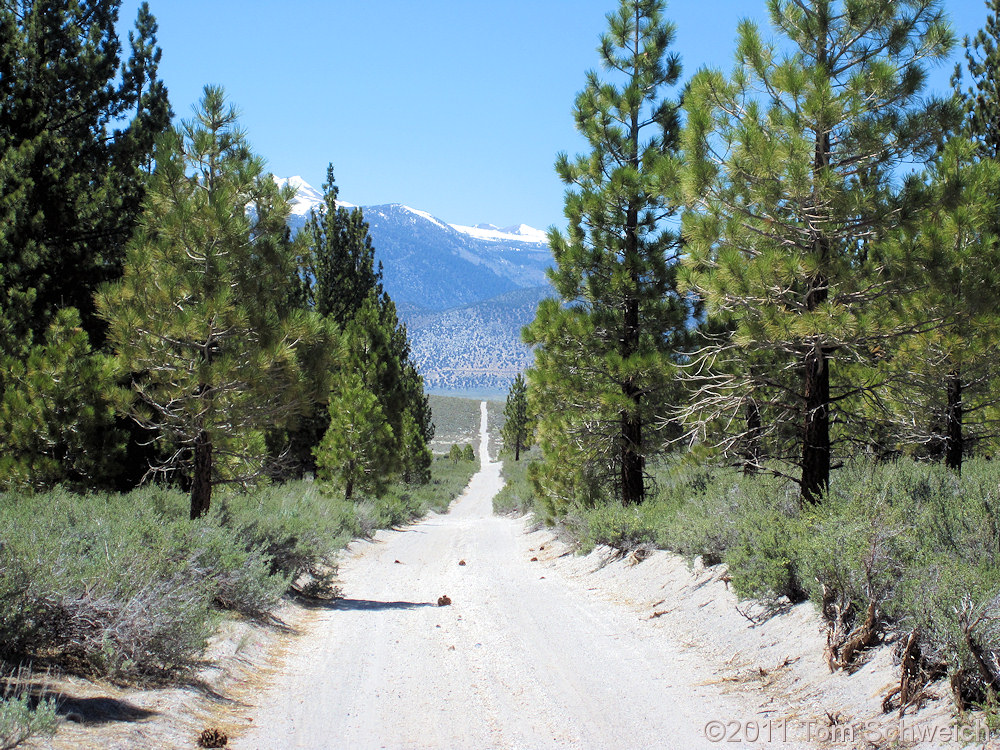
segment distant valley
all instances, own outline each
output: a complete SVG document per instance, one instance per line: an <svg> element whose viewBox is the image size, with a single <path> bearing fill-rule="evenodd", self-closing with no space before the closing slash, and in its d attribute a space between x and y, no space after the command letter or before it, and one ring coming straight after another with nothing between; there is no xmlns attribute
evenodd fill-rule
<svg viewBox="0 0 1000 750"><path fill-rule="evenodd" d="M531 363L531 352L520 340L520 329L532 320L539 300L554 293L544 272L553 262L544 232L524 225L502 228L483 224L472 227L449 224L423 211L397 203L362 207L384 275L384 287L396 303L400 317L409 331L414 359L430 392L496 397L505 394L512 378ZM287 181L299 191L289 223L294 232L304 228L309 211L323 200L320 192L295 176Z"/></svg>

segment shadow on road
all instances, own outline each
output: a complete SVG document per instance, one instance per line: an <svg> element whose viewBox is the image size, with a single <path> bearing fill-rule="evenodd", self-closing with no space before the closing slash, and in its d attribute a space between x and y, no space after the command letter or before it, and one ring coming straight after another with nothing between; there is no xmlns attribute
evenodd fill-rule
<svg viewBox="0 0 1000 750"><path fill-rule="evenodd" d="M437 606L433 603L429 602L391 601L380 601L357 599L337 599L329 604L331 609L346 610L376 611L389 610L407 610Z"/></svg>
<svg viewBox="0 0 1000 750"><path fill-rule="evenodd" d="M82 698L59 694L55 696L57 714L70 721L89 724L102 724L114 722L139 722L157 715L157 711L142 708L123 700L107 697Z"/></svg>

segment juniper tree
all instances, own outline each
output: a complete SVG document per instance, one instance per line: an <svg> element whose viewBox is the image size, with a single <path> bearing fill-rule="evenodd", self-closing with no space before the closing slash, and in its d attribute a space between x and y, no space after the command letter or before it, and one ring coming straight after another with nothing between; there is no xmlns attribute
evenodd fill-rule
<svg viewBox="0 0 1000 750"><path fill-rule="evenodd" d="M950 109L940 101L922 99L926 65L943 59L954 44L938 0L768 0L768 10L780 42L765 43L756 25L744 20L739 27L736 67L730 77L711 69L698 73L685 98L685 191L690 207L684 227L689 250L685 285L704 297L709 315L723 315L735 323L731 337L708 345L691 367L701 377L693 408L688 411L696 434L712 421L729 422L750 388L763 385L774 403L780 444L775 455L797 466L803 501L818 502L828 485L834 450L830 425L848 415L839 406L869 385L853 366L870 365L886 339L900 332L885 304L893 298L895 281L881 243L903 221L906 209L894 177L905 162L928 158L950 121ZM739 359L748 351L765 354L773 362L771 372L717 378L717 361Z"/></svg>
<svg viewBox="0 0 1000 750"><path fill-rule="evenodd" d="M291 191L279 190L240 130L235 109L226 105L222 89L207 86L196 115L161 141L138 234L129 245L123 280L103 288L97 297L98 309L109 325L109 338L125 369L131 372L136 397L130 412L141 425L154 431L169 457L154 469L179 473L190 485L192 519L209 510L213 484L259 476L266 456L262 430L282 423L311 403L297 360L297 344L318 334L317 319L300 310L286 310L284 286L294 274L295 252L286 241L285 222L290 210Z"/></svg>
<svg viewBox="0 0 1000 750"><path fill-rule="evenodd" d="M532 410L539 415L538 436L543 458L534 475L539 490L557 505L585 494L596 500L610 496L626 504L640 503L646 495L646 460L662 451L662 440L653 431L668 399L674 364L672 353L685 326L686 304L675 292L675 266L681 250L678 238L665 222L676 213L677 203L673 198L678 123L676 102L661 98L661 90L679 81L680 61L669 49L675 33L673 25L663 20L661 0L622 0L617 11L608 15L608 29L597 48L609 81L590 71L574 106L576 124L591 150L573 159L560 153L555 168L568 187L565 205L568 233L553 231L549 237L556 265L549 275L559 297L541 302L535 320L525 329L524 340L535 347L535 365L527 373L534 399Z"/></svg>

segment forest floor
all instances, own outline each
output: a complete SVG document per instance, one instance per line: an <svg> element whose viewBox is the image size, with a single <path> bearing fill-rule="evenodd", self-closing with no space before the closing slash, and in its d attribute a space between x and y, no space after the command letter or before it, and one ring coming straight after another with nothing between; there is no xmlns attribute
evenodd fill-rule
<svg viewBox="0 0 1000 750"><path fill-rule="evenodd" d="M881 712L882 699L900 680L889 646L878 650L855 674L831 673L823 660L824 626L808 602L765 617L760 605L738 601L728 587L724 568L693 568L676 555L660 552L622 558L606 548L578 557L550 531L530 528L530 520L494 516L490 501L502 485L501 465L489 459L486 406L480 430L481 469L448 513L350 545L339 566L344 598L316 606L290 605L283 613L285 631L250 627L219 642L228 655L209 689L182 699L178 690L114 696L121 702L149 715L76 725L56 738L59 747L193 747L201 728L220 727L236 750L307 748L705 748L721 746L861 748L948 747L952 712L943 692L929 691L923 710L903 718ZM972 724L962 736L977 747L991 746L986 727Z"/></svg>

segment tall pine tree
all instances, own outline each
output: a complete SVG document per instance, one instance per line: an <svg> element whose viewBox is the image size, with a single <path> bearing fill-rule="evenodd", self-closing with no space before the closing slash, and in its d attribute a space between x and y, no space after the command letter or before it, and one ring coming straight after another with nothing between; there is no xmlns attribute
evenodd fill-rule
<svg viewBox="0 0 1000 750"><path fill-rule="evenodd" d="M505 452L513 452L515 461L519 461L522 449L530 448L533 421L530 417L528 408L527 385L522 374L518 373L510 387L504 410L505 421L501 433Z"/></svg>
<svg viewBox="0 0 1000 750"><path fill-rule="evenodd" d="M99 487L127 485L142 473L145 455L134 439L128 455L119 453L130 427L124 420L110 420L108 407L116 384L94 375L109 372L103 355L104 323L94 316L93 294L99 284L121 276L125 244L135 230L155 140L170 124L171 115L166 89L157 76L156 24L145 3L140 8L127 59L114 29L120 2L82 2L78 0L13 0L0 5L0 360L0 398L7 407L0 443L6 459L0 467L0 485L13 482L38 488L61 482ZM89 403L69 410L64 396L82 384L73 382L85 372L92 378L86 387Z"/></svg>
<svg viewBox="0 0 1000 750"><path fill-rule="evenodd" d="M373 245L362 210L338 205L338 193L332 165L328 167L323 204L311 215L303 235L309 247L301 264L305 304L342 332L340 360L330 373L329 398L322 399L290 435L301 471L317 471L329 475L336 451L322 450L326 467L317 467L316 445L338 421L331 422L331 409L345 398L356 404L369 403L355 393L362 386L377 400L381 419L385 419L389 429L384 434L391 443L385 448L390 458L383 468L390 474L401 474L406 481L427 482L432 458L428 446L434 429L422 380L411 360L406 328L399 322L394 303L382 287L382 268L375 260ZM324 444L339 445L335 440Z"/></svg>
<svg viewBox="0 0 1000 750"><path fill-rule="evenodd" d="M25 352L34 337L41 338L59 308L76 307L95 346L102 342L103 325L94 315L93 294L98 285L120 275L124 248L135 228L143 189L142 172L148 168L155 138L169 126L171 115L165 87L157 78L156 25L145 4L140 10L135 35L130 35L131 57L121 65L121 44L114 30L121 0L13 0L0 5L0 294L0 347L8 353Z"/></svg>
<svg viewBox="0 0 1000 750"><path fill-rule="evenodd" d="M962 99L967 116L965 124L965 134L979 145L979 155L985 158L1000 159L1000 86L997 72L1000 68L1000 0L984 0L988 12L985 24L973 38L964 38L965 66L971 80L967 87L962 88L963 73L961 64L956 66L954 81L959 95Z"/></svg>
<svg viewBox="0 0 1000 750"><path fill-rule="evenodd" d="M735 324L731 336L706 348L698 372L710 371L721 361L739 360L742 352L765 353L771 371L758 378L746 367L740 384L729 378L703 380L695 399L701 412L695 428L735 415L748 391L766 385L774 418L786 423L773 431L782 442L775 455L797 466L803 500L816 503L827 489L834 450L831 423L849 416L840 406L869 385L860 368L870 365L887 338L900 333L885 305L894 295L891 260L882 254L882 241L901 224L906 208L893 184L896 171L907 161L929 157L951 119L947 105L923 98L926 64L944 59L954 43L938 0L768 0L771 23L783 39L767 44L753 22L740 23L736 68L729 78L717 71L701 71L685 96L686 195L693 210L684 217L689 250L686 285L704 297L709 315L722 315Z"/></svg>
<svg viewBox="0 0 1000 750"><path fill-rule="evenodd" d="M531 408L539 415L538 437L544 458L534 474L539 491L557 505L574 498L596 500L613 498L628 505L642 502L646 494L646 462L662 450L663 439L655 433L657 415L663 414L673 381L674 351L685 328L688 307L675 290L675 269L681 250L679 237L664 223L676 213L675 181L678 123L676 102L661 98L661 89L676 84L682 70L677 56L669 52L675 28L662 18L662 0L622 0L617 11L608 15L608 29L597 48L609 81L591 71L575 105L576 126L590 146L590 152L572 159L560 153L555 168L568 188L565 205L569 233L551 232L550 241L557 267L549 275L559 297L541 302L535 320L525 329L524 340L535 347L535 366L527 373L536 401Z"/></svg>
<svg viewBox="0 0 1000 750"><path fill-rule="evenodd" d="M933 269L933 274L921 273L905 302L909 319L929 320L928 326L905 339L885 362L891 396L886 400L896 421L897 435L916 454L941 458L951 470L960 473L964 458L978 445L1000 436L1000 394L995 371L1000 337L1000 238L997 232L997 213L1000 209L1000 163L991 158L976 159L977 145L963 137L951 138L920 185L925 208L919 221L899 239L900 251L915 269Z"/></svg>
<svg viewBox="0 0 1000 750"><path fill-rule="evenodd" d="M317 317L288 307L285 285L295 272L295 250L288 244L285 223L290 210L291 192L280 191L258 157L250 151L233 108L225 104L223 90L208 86L195 118L161 141L139 233L129 245L123 280L102 289L96 302L109 327L109 338L125 369L132 372L136 399L131 411L136 420L156 434L168 457L155 469L178 473L191 492L191 518L208 512L214 484L249 479L263 474L266 455L262 431L306 410L312 400L308 383L304 383L297 358L299 344L320 334Z"/></svg>

